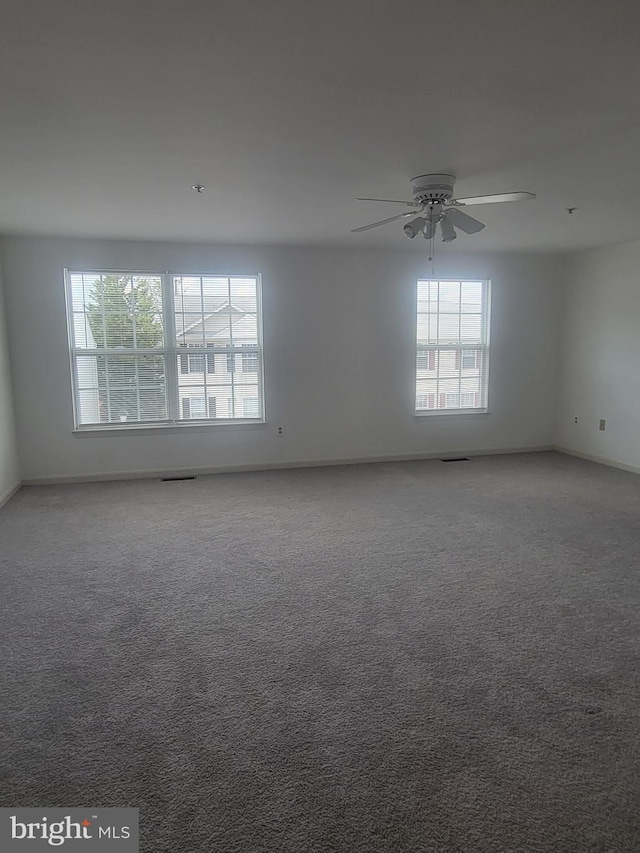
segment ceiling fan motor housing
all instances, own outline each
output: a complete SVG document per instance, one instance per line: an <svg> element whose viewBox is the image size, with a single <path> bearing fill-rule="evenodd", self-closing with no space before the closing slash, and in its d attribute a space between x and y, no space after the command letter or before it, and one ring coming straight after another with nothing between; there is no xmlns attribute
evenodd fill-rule
<svg viewBox="0 0 640 853"><path fill-rule="evenodd" d="M416 202L427 205L437 205L445 203L453 198L453 192L455 181L455 177L448 174L429 174L415 177L411 179L412 194Z"/></svg>

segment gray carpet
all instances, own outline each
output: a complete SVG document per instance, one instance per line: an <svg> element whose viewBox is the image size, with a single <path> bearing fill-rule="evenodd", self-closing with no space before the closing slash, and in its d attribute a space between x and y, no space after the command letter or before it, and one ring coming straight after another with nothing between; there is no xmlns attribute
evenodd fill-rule
<svg viewBox="0 0 640 853"><path fill-rule="evenodd" d="M501 851L609 853L640 850L638 658L640 477L550 453L474 459L465 463L417 462L227 475L170 483L154 481L25 488L0 513L2 596L2 771L1 806L137 806L141 809L142 851L417 853L497 853Z"/></svg>

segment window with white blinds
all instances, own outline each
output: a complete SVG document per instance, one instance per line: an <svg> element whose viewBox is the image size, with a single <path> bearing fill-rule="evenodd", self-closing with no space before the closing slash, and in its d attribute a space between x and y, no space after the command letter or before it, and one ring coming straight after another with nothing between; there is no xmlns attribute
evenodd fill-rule
<svg viewBox="0 0 640 853"><path fill-rule="evenodd" d="M76 428L121 428L128 424L170 425L183 422L264 421L264 405L261 330L260 277L103 271L66 271L67 301L75 419Z"/></svg>
<svg viewBox="0 0 640 853"><path fill-rule="evenodd" d="M415 408L416 414L427 414L443 412L470 412L487 411L489 352L489 307L490 285L488 281L418 280L417 285L417 342Z"/></svg>

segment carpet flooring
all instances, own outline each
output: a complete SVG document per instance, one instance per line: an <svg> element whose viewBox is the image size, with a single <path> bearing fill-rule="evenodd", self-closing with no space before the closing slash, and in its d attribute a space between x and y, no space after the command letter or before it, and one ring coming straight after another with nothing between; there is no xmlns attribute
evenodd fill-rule
<svg viewBox="0 0 640 853"><path fill-rule="evenodd" d="M220 475L182 482L145 481L24 488L0 513L1 647L1 806L139 807L143 850L200 853L347 853L516 853L637 853L640 849L639 607L640 603L640 477L551 452L445 462L431 461Z"/></svg>

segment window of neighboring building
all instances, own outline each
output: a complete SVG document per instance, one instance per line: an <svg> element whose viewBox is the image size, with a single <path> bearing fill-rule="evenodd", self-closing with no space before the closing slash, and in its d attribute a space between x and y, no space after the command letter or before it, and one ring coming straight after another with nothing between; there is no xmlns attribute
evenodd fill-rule
<svg viewBox="0 0 640 853"><path fill-rule="evenodd" d="M184 420L195 419L203 419L207 418L204 399L200 397L186 397L182 399L182 416Z"/></svg>
<svg viewBox="0 0 640 853"><path fill-rule="evenodd" d="M488 281L472 280L420 280L417 284L417 333L415 413L487 411L489 347L489 304L490 286Z"/></svg>
<svg viewBox="0 0 640 853"><path fill-rule="evenodd" d="M206 373L215 373L215 354L208 351L206 355L199 352L193 353L186 353L180 352L180 372L183 374L204 373L206 364ZM183 350L190 348L200 350L200 345L188 344L180 348ZM211 349L211 345L207 345L207 349Z"/></svg>
<svg viewBox="0 0 640 853"><path fill-rule="evenodd" d="M479 367L479 354L477 350L462 350L461 361L461 366L463 370L476 369Z"/></svg>
<svg viewBox="0 0 640 853"><path fill-rule="evenodd" d="M241 353L242 363L242 373L257 373L259 369L259 362L255 352L251 351Z"/></svg>
<svg viewBox="0 0 640 853"><path fill-rule="evenodd" d="M257 417L257 413L259 409L260 402L258 397L245 397L243 400L243 409L245 417L250 418Z"/></svg>
<svg viewBox="0 0 640 853"><path fill-rule="evenodd" d="M447 392L445 396L445 408L449 409L464 408L473 408L476 406L477 400L476 394L472 392L464 392L460 393L456 392Z"/></svg>
<svg viewBox="0 0 640 853"><path fill-rule="evenodd" d="M417 370L435 370L436 352L432 350L428 350L418 349L417 356Z"/></svg>
<svg viewBox="0 0 640 853"><path fill-rule="evenodd" d="M260 369L260 360L258 355L255 350L247 346L243 345L243 352L239 354L237 353L228 353L226 368L228 373L233 373L237 371L244 373L257 373Z"/></svg>
<svg viewBox="0 0 640 853"><path fill-rule="evenodd" d="M435 409L435 394L418 394L416 397L416 408L418 411L422 411L431 409Z"/></svg>
<svg viewBox="0 0 640 853"><path fill-rule="evenodd" d="M196 419L210 421L263 420L262 354L259 276L177 275L173 274L97 271L66 271L75 422L77 428L105 427L121 428L123 424L167 425ZM242 380L234 375L235 355L242 359ZM246 398L253 401L250 406L245 405Z"/></svg>
<svg viewBox="0 0 640 853"><path fill-rule="evenodd" d="M185 353L187 354L180 353L180 373L204 373L207 362L207 357L199 353ZM187 344L187 347L193 347L193 344ZM209 373L214 372L208 370Z"/></svg>
<svg viewBox="0 0 640 853"><path fill-rule="evenodd" d="M201 354L197 354L193 355L189 354L187 358L188 358L188 373L204 373L205 369L205 355Z"/></svg>

